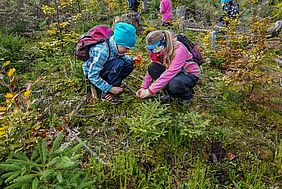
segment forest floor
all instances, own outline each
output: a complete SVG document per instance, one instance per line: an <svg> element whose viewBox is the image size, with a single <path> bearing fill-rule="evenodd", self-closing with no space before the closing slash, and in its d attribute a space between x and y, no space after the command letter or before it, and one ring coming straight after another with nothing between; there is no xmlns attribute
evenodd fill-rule
<svg viewBox="0 0 282 189"><path fill-rule="evenodd" d="M82 72L82 62L75 60L70 50L65 55L61 54L60 48L53 48L48 35L29 41L30 47L41 45L40 50L42 54L34 59L32 64L26 67L18 73L18 79L23 83L32 83L32 101L33 115L37 116L38 124L32 129L37 131L38 137L43 130L46 134L45 139L51 141L58 130L66 130L65 145L77 144L75 136L80 138L94 152L88 153L89 149L82 150L83 157L79 161L81 169L91 175L95 180L92 188L259 188L282 188L282 114L281 110L246 101L246 94L231 90L229 84L224 82L225 72L219 59L205 55L207 61L203 64L199 83L195 88L195 95L191 104L181 104L176 100L169 104L164 105L159 102L159 95L145 100L140 100L133 95L131 90L137 90L141 83L149 62L145 48L145 34L138 37L136 48L129 54L136 55L139 51L143 57L143 63L136 66L132 74L125 80L124 91L121 95L122 103L117 105L112 105L99 100L91 104L86 103L86 88L85 79ZM188 31L183 32L195 40L209 34ZM266 91L282 87L275 83L265 87ZM275 104L281 105L281 96L274 99ZM66 127L72 129L73 135L69 133ZM178 32L178 28L170 27L173 31ZM281 70L276 64L275 69Z"/></svg>

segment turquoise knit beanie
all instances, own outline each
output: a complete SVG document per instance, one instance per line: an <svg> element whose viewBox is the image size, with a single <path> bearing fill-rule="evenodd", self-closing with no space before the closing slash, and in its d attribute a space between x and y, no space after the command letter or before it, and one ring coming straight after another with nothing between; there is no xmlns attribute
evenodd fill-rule
<svg viewBox="0 0 282 189"><path fill-rule="evenodd" d="M125 47L131 48L135 46L136 42L136 30L134 26L133 25L122 22L119 22L119 23L115 25L114 35L114 39L117 45L119 45Z"/></svg>
<svg viewBox="0 0 282 189"><path fill-rule="evenodd" d="M233 0L221 0L221 3L228 3Z"/></svg>

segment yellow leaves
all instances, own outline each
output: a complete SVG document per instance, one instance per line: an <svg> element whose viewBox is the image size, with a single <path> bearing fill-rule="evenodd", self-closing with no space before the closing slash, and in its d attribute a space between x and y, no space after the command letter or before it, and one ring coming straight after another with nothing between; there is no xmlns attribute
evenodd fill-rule
<svg viewBox="0 0 282 189"><path fill-rule="evenodd" d="M71 6L73 2L69 0L62 0L58 1L60 2L59 8L62 9L60 8L69 7Z"/></svg>
<svg viewBox="0 0 282 189"><path fill-rule="evenodd" d="M82 15L83 14L79 13L73 16L74 21L76 21L80 19L81 19Z"/></svg>
<svg viewBox="0 0 282 189"><path fill-rule="evenodd" d="M11 62L10 61L6 61L3 65L3 67L4 67L10 64Z"/></svg>
<svg viewBox="0 0 282 189"><path fill-rule="evenodd" d="M253 24L258 27L262 27L263 25L264 24L260 21L258 21Z"/></svg>
<svg viewBox="0 0 282 189"><path fill-rule="evenodd" d="M106 5L107 3L107 8L109 12L116 10L122 7L122 4L120 2L111 0L105 0Z"/></svg>
<svg viewBox="0 0 282 189"><path fill-rule="evenodd" d="M107 6L109 11L111 12L114 8L115 5L113 1L111 0L106 0Z"/></svg>
<svg viewBox="0 0 282 189"><path fill-rule="evenodd" d="M28 98L29 97L30 97L32 90L30 89L25 92L24 93L24 97Z"/></svg>
<svg viewBox="0 0 282 189"><path fill-rule="evenodd" d="M3 130L0 130L0 138L4 137L2 136L6 134L7 133Z"/></svg>
<svg viewBox="0 0 282 189"><path fill-rule="evenodd" d="M48 34L53 35L57 34L58 32L58 30L54 29L48 29L47 32Z"/></svg>
<svg viewBox="0 0 282 189"><path fill-rule="evenodd" d="M148 33L157 29L153 28L155 27L150 26L146 27L147 28L143 31L143 35L144 34Z"/></svg>
<svg viewBox="0 0 282 189"><path fill-rule="evenodd" d="M98 0L93 0L89 2L89 4L91 8L96 7L100 6L99 5L99 4Z"/></svg>
<svg viewBox="0 0 282 189"><path fill-rule="evenodd" d="M60 28L64 29L65 28L71 23L68 22L62 22L59 24Z"/></svg>
<svg viewBox="0 0 282 189"><path fill-rule="evenodd" d="M257 0L252 0L252 3L255 4L257 3Z"/></svg>
<svg viewBox="0 0 282 189"><path fill-rule="evenodd" d="M15 68L13 68L9 69L9 71L7 73L8 77L11 77L14 73L16 70Z"/></svg>
<svg viewBox="0 0 282 189"><path fill-rule="evenodd" d="M44 14L51 14L51 15L55 13L55 8L45 5L43 5L42 8Z"/></svg>
<svg viewBox="0 0 282 189"><path fill-rule="evenodd" d="M5 112L6 111L6 107L0 106L0 112Z"/></svg>
<svg viewBox="0 0 282 189"><path fill-rule="evenodd" d="M6 133L7 128L8 130L8 126L2 126L0 129L0 138L4 136L3 135L7 134Z"/></svg>
<svg viewBox="0 0 282 189"><path fill-rule="evenodd" d="M0 116L5 114L7 109L6 107L2 106L0 106Z"/></svg>
<svg viewBox="0 0 282 189"><path fill-rule="evenodd" d="M83 9L82 12L83 13L88 13L89 11L89 9L85 8L87 9ZM93 9L91 12L90 10L90 14L93 14L94 13Z"/></svg>
<svg viewBox="0 0 282 189"><path fill-rule="evenodd" d="M64 35L63 37L63 41L65 42L72 43L76 43L77 41L78 36L79 38L79 34L78 34L73 31L71 31L71 32Z"/></svg>
<svg viewBox="0 0 282 189"><path fill-rule="evenodd" d="M8 129L8 126L2 125L2 128L1 126L0 130L4 130Z"/></svg>
<svg viewBox="0 0 282 189"><path fill-rule="evenodd" d="M3 96L7 99L10 99L14 97L15 96L11 93L7 93Z"/></svg>

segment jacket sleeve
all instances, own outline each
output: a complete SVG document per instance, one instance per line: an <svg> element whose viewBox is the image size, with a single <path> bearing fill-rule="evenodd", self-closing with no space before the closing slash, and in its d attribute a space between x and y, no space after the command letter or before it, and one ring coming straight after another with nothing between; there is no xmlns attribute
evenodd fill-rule
<svg viewBox="0 0 282 189"><path fill-rule="evenodd" d="M86 72L85 70L88 70L87 75L87 77L91 82L93 84L97 87L104 92L108 92L112 87L113 86L109 84L104 80L100 77L100 73L104 66L108 58L109 54L109 50L105 44L103 43L98 45L97 45L94 47L90 48L89 53L90 57L87 61L84 68L84 73Z"/></svg>
<svg viewBox="0 0 282 189"><path fill-rule="evenodd" d="M127 55L124 55L120 57L122 58L127 62L132 62L133 64L133 58Z"/></svg>
<svg viewBox="0 0 282 189"><path fill-rule="evenodd" d="M142 84L141 87L145 89L148 89L152 82L152 80L151 76L147 73L145 76Z"/></svg>

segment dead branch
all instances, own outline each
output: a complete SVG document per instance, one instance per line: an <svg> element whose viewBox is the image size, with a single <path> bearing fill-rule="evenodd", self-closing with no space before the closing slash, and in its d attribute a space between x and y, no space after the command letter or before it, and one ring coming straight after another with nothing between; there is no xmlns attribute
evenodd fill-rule
<svg viewBox="0 0 282 189"><path fill-rule="evenodd" d="M210 30L208 29L194 28L183 28L185 29L193 31L202 32L210 32Z"/></svg>
<svg viewBox="0 0 282 189"><path fill-rule="evenodd" d="M80 109L82 105L85 101L87 99L83 98L82 100L71 113L68 114L68 121L66 121L65 128L69 134L75 138L78 143L82 143L83 147L87 150L89 154L95 158L95 159L103 164L105 164L105 162L99 158L97 154L87 145L83 142L81 138L80 138L76 135L74 133L68 126L68 124L72 118Z"/></svg>
<svg viewBox="0 0 282 189"><path fill-rule="evenodd" d="M69 115L68 118L69 116L69 121L72 119L73 115L77 113L80 109L82 105L85 101L86 100L85 97L84 97L74 110L70 113L67 115Z"/></svg>
<svg viewBox="0 0 282 189"><path fill-rule="evenodd" d="M131 93L135 96L136 92L132 87L125 82L123 80L122 84L127 88L128 88Z"/></svg>
<svg viewBox="0 0 282 189"><path fill-rule="evenodd" d="M80 138L76 135L75 135L71 129L66 125L65 124L65 128L69 134L75 138L78 143L82 143L83 147L88 151L90 155L94 157L95 159L103 164L105 164L105 162L99 158L97 154L87 145L83 142L81 138Z"/></svg>

